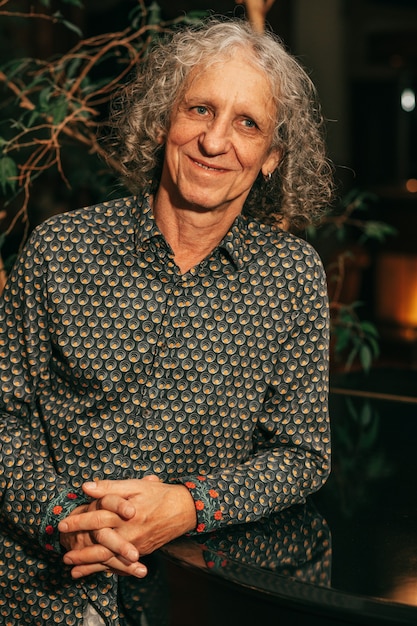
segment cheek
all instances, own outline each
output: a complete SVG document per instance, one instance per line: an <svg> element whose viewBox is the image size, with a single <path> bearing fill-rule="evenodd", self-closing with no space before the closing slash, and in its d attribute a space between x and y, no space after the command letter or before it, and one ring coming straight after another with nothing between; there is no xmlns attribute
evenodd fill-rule
<svg viewBox="0 0 417 626"><path fill-rule="evenodd" d="M256 149L255 147L251 146L249 149L241 150L239 154L239 159L242 166L248 172L257 174L261 169L267 157L263 150Z"/></svg>
<svg viewBox="0 0 417 626"><path fill-rule="evenodd" d="M180 147L187 144L193 139L198 136L198 128L193 124L187 121L179 119L172 124L167 136L167 139L173 146Z"/></svg>

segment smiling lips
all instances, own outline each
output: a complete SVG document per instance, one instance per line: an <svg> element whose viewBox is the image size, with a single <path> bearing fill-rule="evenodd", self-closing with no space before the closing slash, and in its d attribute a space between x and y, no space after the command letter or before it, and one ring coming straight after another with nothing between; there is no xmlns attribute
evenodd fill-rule
<svg viewBox="0 0 417 626"><path fill-rule="evenodd" d="M193 163L202 169L207 171L224 172L229 171L224 168L220 167L210 166L194 159L190 157Z"/></svg>

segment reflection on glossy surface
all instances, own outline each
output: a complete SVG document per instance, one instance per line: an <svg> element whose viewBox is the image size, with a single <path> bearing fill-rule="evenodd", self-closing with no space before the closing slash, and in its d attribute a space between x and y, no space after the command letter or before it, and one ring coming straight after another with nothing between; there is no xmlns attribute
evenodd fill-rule
<svg viewBox="0 0 417 626"><path fill-rule="evenodd" d="M306 504L292 507L276 515L256 523L231 526L223 530L180 539L164 547L160 554L153 555L146 560L150 575L142 582L131 578L121 579L120 585L123 602L133 625L140 622L139 612L144 609L149 626L163 626L171 624L170 603L171 584L166 565L168 559L207 575L215 575L240 586L265 593L292 594L291 589L285 589L289 581L300 581L322 586L330 585L331 563L331 537L329 527L310 499Z"/></svg>
<svg viewBox="0 0 417 626"><path fill-rule="evenodd" d="M220 531L176 541L163 548L166 554L196 566L207 568L217 574L253 587L271 591L277 586L277 577L267 575L271 572L302 581L322 585L329 585L331 568L331 539L329 527L312 502L308 501L305 505L294 506L276 515L253 524L244 524Z"/></svg>
<svg viewBox="0 0 417 626"><path fill-rule="evenodd" d="M417 436L417 399L413 399L410 390L417 394L417 372L398 372L396 378L393 372L381 372L379 381L368 377L364 382L372 391L368 396L366 386L361 397L340 394L331 398L333 450L333 467L330 479L315 499L321 512L327 519L332 531L333 562L332 573L332 589L370 599L385 600L417 607L416 585L417 577L417 501L415 483L417 468L416 446ZM377 397L378 383L386 396L389 392L393 399L389 401ZM398 388L407 400L395 401L393 388ZM360 389L360 383L354 380L355 390ZM413 623L417 625L417 612Z"/></svg>

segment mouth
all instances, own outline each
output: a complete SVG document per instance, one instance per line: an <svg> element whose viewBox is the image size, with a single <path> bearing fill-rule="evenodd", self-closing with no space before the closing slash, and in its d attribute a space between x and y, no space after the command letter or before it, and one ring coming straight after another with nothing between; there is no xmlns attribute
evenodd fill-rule
<svg viewBox="0 0 417 626"><path fill-rule="evenodd" d="M191 159L194 164L200 168L206 171L220 172L224 172L227 171L223 168L218 167L210 166L202 162Z"/></svg>

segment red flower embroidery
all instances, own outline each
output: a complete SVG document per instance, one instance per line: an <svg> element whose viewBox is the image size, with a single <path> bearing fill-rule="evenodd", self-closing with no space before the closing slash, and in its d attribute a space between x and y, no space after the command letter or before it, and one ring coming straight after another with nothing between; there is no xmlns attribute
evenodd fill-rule
<svg viewBox="0 0 417 626"><path fill-rule="evenodd" d="M186 487L190 489L194 489L196 487L195 483L191 482L192 481L188 481L184 483Z"/></svg>
<svg viewBox="0 0 417 626"><path fill-rule="evenodd" d="M213 568L215 564L214 561L208 561L207 563L207 567L209 568Z"/></svg>
<svg viewBox="0 0 417 626"><path fill-rule="evenodd" d="M46 550L51 551L53 551L53 546L50 544L45 544L45 546Z"/></svg>
<svg viewBox="0 0 417 626"><path fill-rule="evenodd" d="M54 527L51 525L47 525L49 526L46 526L45 530L46 534L51 535L54 533Z"/></svg>
<svg viewBox="0 0 417 626"><path fill-rule="evenodd" d="M218 492L213 489L210 489L208 493L209 493L209 495L213 498L217 498L219 494L218 493Z"/></svg>
<svg viewBox="0 0 417 626"><path fill-rule="evenodd" d="M199 476L196 478L200 481L205 481L206 479L206 477L204 476Z"/></svg>
<svg viewBox="0 0 417 626"><path fill-rule="evenodd" d="M217 520L221 520L223 516L222 517L222 512L219 510L214 513L214 518Z"/></svg>
<svg viewBox="0 0 417 626"><path fill-rule="evenodd" d="M201 500L197 500L195 503L195 508L200 511L204 509L204 504Z"/></svg>
<svg viewBox="0 0 417 626"><path fill-rule="evenodd" d="M70 499L74 500L78 498L77 494L71 492L67 494L67 498Z"/></svg>
<svg viewBox="0 0 417 626"><path fill-rule="evenodd" d="M199 532L204 532L205 528L205 524L204 523L200 523L196 528L196 531Z"/></svg>
<svg viewBox="0 0 417 626"><path fill-rule="evenodd" d="M63 508L62 506L58 505L57 505L53 507L53 513L56 515L58 515L62 512Z"/></svg>

